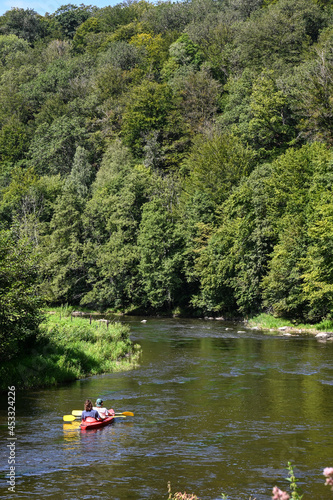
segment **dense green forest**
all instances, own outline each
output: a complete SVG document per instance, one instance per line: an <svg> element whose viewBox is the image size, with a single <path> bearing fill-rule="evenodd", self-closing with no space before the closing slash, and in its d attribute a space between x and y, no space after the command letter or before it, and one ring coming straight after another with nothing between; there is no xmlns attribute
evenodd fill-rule
<svg viewBox="0 0 333 500"><path fill-rule="evenodd" d="M40 298L51 305L68 304L104 310L243 317L265 310L279 316L313 322L330 317L333 311L333 153L333 1L297 0L195 0L151 3L140 0L103 8L68 4L43 17L31 9L10 9L0 19L0 297L2 326L18 324L28 338L33 329Z"/></svg>

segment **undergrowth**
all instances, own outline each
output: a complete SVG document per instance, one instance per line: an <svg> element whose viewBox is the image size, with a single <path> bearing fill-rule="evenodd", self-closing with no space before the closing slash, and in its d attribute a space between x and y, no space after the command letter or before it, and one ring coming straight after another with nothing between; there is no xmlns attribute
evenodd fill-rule
<svg viewBox="0 0 333 500"><path fill-rule="evenodd" d="M45 322L41 325L36 344L30 351L0 366L0 390L6 390L8 385L15 385L17 389L50 386L72 381L81 378L92 375L129 369L136 365L139 355L139 346L132 343L130 339L128 326L117 322L109 323L94 320L90 325L89 319L74 317L62 308L53 314L48 314Z"/></svg>

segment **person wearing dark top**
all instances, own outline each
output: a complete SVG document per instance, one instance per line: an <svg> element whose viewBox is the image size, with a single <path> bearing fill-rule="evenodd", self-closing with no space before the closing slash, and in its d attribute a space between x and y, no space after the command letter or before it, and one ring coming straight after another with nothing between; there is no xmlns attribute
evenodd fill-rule
<svg viewBox="0 0 333 500"><path fill-rule="evenodd" d="M87 417L91 417L96 419L97 420L101 420L101 419L98 412L99 411L93 410L93 406L91 400L87 399L85 402L84 407L85 405L85 409L82 413L82 420L85 421Z"/></svg>

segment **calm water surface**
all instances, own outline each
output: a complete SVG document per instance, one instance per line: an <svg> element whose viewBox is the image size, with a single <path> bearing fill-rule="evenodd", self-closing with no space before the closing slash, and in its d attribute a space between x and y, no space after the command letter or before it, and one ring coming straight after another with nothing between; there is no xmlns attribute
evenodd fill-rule
<svg viewBox="0 0 333 500"><path fill-rule="evenodd" d="M333 342L324 343L307 336L290 337L251 330L237 324L196 320L150 319L144 324L137 318L129 318L133 340L142 346L141 366L133 371L89 378L61 388L17 393L16 416L17 421L16 442L17 475L15 496L8 493L4 475L8 472L7 427L7 397L2 396L0 418L1 453L0 458L0 498L39 499L90 499L102 496L114 500L167 499L167 483L171 480L172 490L196 493L203 500L219 500L224 492L232 500L247 500L251 494L258 500L270 500L273 485L287 490L286 469L288 461L292 461L306 499L332 500L333 493L324 484L322 468L333 465L332 419L333 415ZM135 418L119 419L113 425L83 434L75 425L63 423L61 416L81 407L87 397L93 400L100 396L117 411L134 411Z"/></svg>

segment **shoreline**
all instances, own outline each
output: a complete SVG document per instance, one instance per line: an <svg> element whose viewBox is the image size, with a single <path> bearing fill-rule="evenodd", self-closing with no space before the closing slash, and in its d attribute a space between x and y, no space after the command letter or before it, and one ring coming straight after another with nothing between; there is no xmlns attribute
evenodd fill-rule
<svg viewBox="0 0 333 500"><path fill-rule="evenodd" d="M189 319L194 319L210 321L231 322L243 323L244 325L254 329L269 331L277 331L281 333L294 335L305 334L328 338L333 337L333 322L329 324L327 329L321 328L322 323L315 324L311 325L307 324L291 324L296 320L288 320L281 318L277 318L266 313L262 313L252 318L236 317L229 318L222 316L202 316L175 314L171 312L163 314L140 313L134 314L132 312L113 312L107 311L103 312L93 311L82 311L76 310L71 313L71 316L87 318L97 316L106 316L126 319L126 317L131 317L166 318L174 319L178 318ZM107 321L106 319L94 320L95 321ZM55 314L51 310L48 314Z"/></svg>
<svg viewBox="0 0 333 500"><path fill-rule="evenodd" d="M8 386L15 386L16 390L26 390L48 388L62 385L95 375L131 370L137 366L141 350L140 346L131 341L129 327L118 322L103 322L95 321L92 325L84 318L73 318L62 309L49 314L45 311L46 319L40 326L36 341L26 351L2 364L0 368L0 375L1 379L0 392L5 392Z"/></svg>

